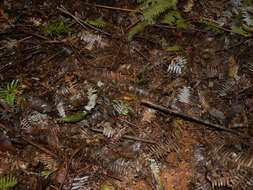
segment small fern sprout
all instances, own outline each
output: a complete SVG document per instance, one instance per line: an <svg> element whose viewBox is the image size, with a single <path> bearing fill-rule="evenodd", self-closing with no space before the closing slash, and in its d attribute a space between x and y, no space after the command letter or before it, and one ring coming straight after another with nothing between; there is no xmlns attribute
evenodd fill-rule
<svg viewBox="0 0 253 190"><path fill-rule="evenodd" d="M13 187L18 183L18 179L14 176L11 174L9 174L0 178L0 190L8 189L9 188Z"/></svg>
<svg viewBox="0 0 253 190"><path fill-rule="evenodd" d="M7 103L10 107L12 111L14 110L15 106L16 89L17 88L18 80L14 80L10 83L7 83L7 89L0 88L0 99Z"/></svg>

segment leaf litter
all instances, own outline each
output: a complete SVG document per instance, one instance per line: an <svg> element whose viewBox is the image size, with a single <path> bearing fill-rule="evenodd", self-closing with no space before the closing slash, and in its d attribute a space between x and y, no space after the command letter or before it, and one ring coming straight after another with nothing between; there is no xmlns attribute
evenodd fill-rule
<svg viewBox="0 0 253 190"><path fill-rule="evenodd" d="M189 0L182 2L168 0L118 1L23 1L6 1L1 2L0 11L0 130L0 187L18 189L140 189L211 189L252 189L253 185L252 125L253 121L253 93L252 2L247 0L209 1L197 1ZM172 21L164 22L167 17Z"/></svg>

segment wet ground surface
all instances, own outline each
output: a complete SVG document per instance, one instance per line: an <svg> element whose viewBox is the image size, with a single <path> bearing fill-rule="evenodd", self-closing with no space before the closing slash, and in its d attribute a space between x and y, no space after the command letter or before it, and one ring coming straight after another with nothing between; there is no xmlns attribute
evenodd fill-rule
<svg viewBox="0 0 253 190"><path fill-rule="evenodd" d="M12 189L104 189L147 189L168 190L249 189L253 189L253 151L252 147L253 101L253 41L251 27L252 4L248 1L196 2L189 0L176 3L178 10L187 25L187 29L179 28L177 24L171 25L161 24L159 19L129 39L129 34L133 28L142 18L140 13L132 14L138 5L132 1L27 1L19 2L6 0L1 2L0 13L0 100L0 178L5 179L11 174L19 182Z"/></svg>

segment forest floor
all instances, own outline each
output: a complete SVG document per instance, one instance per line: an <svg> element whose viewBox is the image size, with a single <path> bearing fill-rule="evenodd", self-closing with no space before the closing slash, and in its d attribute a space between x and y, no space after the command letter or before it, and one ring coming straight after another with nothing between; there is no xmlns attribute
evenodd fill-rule
<svg viewBox="0 0 253 190"><path fill-rule="evenodd" d="M247 0L199 1L188 0L176 2L175 6L164 9L151 19L146 19L149 9L153 11L172 2L168 0L156 0L140 1L149 3L137 11L138 4L132 0L94 1L69 0L21 1L3 0L0 6L0 189L37 190L115 190L119 189L194 190L229 189L253 189L253 29L253 4ZM162 23L162 18L169 15L171 24ZM138 23L147 23L137 31Z"/></svg>

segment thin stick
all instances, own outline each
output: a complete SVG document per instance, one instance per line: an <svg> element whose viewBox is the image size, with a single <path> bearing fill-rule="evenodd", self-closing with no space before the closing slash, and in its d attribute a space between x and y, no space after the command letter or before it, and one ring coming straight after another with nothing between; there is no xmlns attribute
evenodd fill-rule
<svg viewBox="0 0 253 190"><path fill-rule="evenodd" d="M249 37L252 35L249 35L238 32L228 29L225 28L220 26L215 25L211 25L213 26L220 29L228 32L233 33L244 36L245 37ZM219 24L219 22L215 21L215 20L203 17L200 17L200 20L203 20L217 24Z"/></svg>
<svg viewBox="0 0 253 190"><path fill-rule="evenodd" d="M146 140L141 138L135 137L128 135L124 135L123 138L131 140L139 141L147 143L156 144L156 142L151 140ZM94 132L103 133L103 131L104 130L100 129L91 128L90 130Z"/></svg>
<svg viewBox="0 0 253 190"><path fill-rule="evenodd" d="M131 12L140 12L140 11L132 9L122 8L118 7L114 7L103 5L94 4L86 3L82 3L85 5L89 6L102 8L116 10L124 11Z"/></svg>
<svg viewBox="0 0 253 190"><path fill-rule="evenodd" d="M24 137L22 137L23 140L38 148L42 151L52 156L57 159L59 157L57 155L50 151L46 148L45 147L30 140Z"/></svg>
<svg viewBox="0 0 253 190"><path fill-rule="evenodd" d="M87 28L84 26L87 26L106 35L109 36L110 36L112 35L108 33L103 31L104 30L98 29L100 28L95 27L84 21L78 17L77 17L72 14L67 10L66 11L65 7L61 6L62 7L57 7L57 9L66 14L70 16L76 20L79 24L85 28Z"/></svg>
<svg viewBox="0 0 253 190"><path fill-rule="evenodd" d="M226 131L235 134L239 135L243 137L249 138L249 136L239 133L238 132L228 128L223 127L223 126L206 121L190 116L186 115L185 114L180 112L176 110L171 110L173 109L166 108L163 106L158 105L150 102L142 101L142 104L152 108L168 114L172 114L186 119L189 120L194 121L201 124L214 128Z"/></svg>

